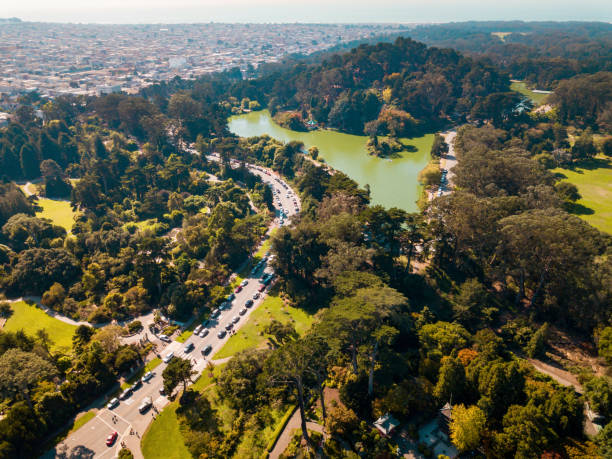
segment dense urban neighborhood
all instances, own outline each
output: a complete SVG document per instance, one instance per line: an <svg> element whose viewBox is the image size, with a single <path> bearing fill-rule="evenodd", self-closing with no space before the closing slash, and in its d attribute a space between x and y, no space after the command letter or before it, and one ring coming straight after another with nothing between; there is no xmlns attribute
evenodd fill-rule
<svg viewBox="0 0 612 459"><path fill-rule="evenodd" d="M9 18L0 22L0 430L0 458L202 458L611 458L612 450L612 27L609 23L492 21L439 24L160 24L124 25L32 23Z"/></svg>

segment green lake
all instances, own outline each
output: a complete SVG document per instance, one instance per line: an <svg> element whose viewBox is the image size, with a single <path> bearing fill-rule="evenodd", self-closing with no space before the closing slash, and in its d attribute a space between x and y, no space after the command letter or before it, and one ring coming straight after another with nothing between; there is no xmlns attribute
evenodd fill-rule
<svg viewBox="0 0 612 459"><path fill-rule="evenodd" d="M313 146L318 147L320 156L332 167L345 173L362 186L370 184L372 204L380 204L386 207L398 207L411 212L418 210L416 203L420 196L422 188L417 179L417 175L427 164L430 158L430 152L433 141L433 134L428 134L422 137L404 140L417 149L413 152L402 152L400 158L384 159L369 155L366 149L367 136L350 135L330 130L319 130L307 132L298 132L283 128L274 122L268 111L264 110L231 117L229 121L229 130L238 136L249 137L267 134L276 139L285 142L294 140L303 142L307 149Z"/></svg>

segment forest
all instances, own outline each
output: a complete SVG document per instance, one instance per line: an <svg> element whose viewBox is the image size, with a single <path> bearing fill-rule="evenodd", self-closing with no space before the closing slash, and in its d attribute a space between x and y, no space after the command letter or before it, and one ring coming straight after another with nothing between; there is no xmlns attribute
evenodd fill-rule
<svg viewBox="0 0 612 459"><path fill-rule="evenodd" d="M206 76L194 81L177 79L148 87L138 95L115 94L86 98L22 96L10 124L0 130L0 290L9 298L33 295L49 310L102 327L78 326L69 349L56 349L49 334L0 331L1 406L0 458L37 457L56 431L152 353L151 346L121 343L120 338L141 314L154 310L179 321L208 315L231 291L225 280L251 255L274 217L272 191L244 163L266 167L280 174L301 197L301 213L271 237L272 266L278 278L275 287L283 303L313 315L313 325L301 335L291 323L272 322L265 330L266 346L244 350L201 376L213 389L189 386L193 371L189 360L177 359L164 370L164 384L175 399L181 437L193 458L237 457L247 446L256 457L270 450L259 438L278 410L296 407L301 426L285 453L286 457L393 457L398 444L372 427L377 418L392 413L423 456L434 456L418 432L448 404L453 413L448 425L450 444L467 458L608 457L612 454L612 314L612 237L576 216L580 194L575 185L562 180L554 170L612 157L612 73L605 65L607 24L574 29L577 36L604 43L591 62L581 54L561 54L551 42L540 41L540 52L552 59L576 59L576 71L541 82L522 76L530 82L555 85L548 111L538 111L508 88L513 64L486 57L492 50L431 48L410 39L357 47L348 52L272 69L258 79L243 79L238 70ZM283 143L266 136L244 139L229 134L226 119L237 105L279 113L290 111L346 132L401 137L452 125L457 126L453 193L421 201L419 213L371 205L369 192L339 170L333 170L298 142ZM582 394L535 370L532 361L554 361L560 334L592 350L603 371L569 362L584 390ZM69 231L38 215L41 198L68 199L77 217ZM596 437L585 434L585 401L606 420ZM453 45L460 32L451 25L416 32ZM489 29L464 24L471 47ZM438 135L431 155L436 159L449 149ZM220 403L235 415L229 428L217 410ZM530 28L536 34L559 34L553 25ZM0 314L10 319L12 302L1 299ZM33 183L37 193L28 196L17 183ZM322 426L327 437L308 428L307 421ZM505 30L523 30L519 24L503 24ZM218 163L207 156L218 152Z"/></svg>

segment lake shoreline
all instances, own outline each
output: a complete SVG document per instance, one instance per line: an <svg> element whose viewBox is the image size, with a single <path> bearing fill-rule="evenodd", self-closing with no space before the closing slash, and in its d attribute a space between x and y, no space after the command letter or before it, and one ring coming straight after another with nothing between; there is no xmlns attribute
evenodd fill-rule
<svg viewBox="0 0 612 459"><path fill-rule="evenodd" d="M315 145L319 150L319 155L329 166L346 174L363 187L368 184L371 190L372 204L379 204L389 208L396 207L412 212L418 211L417 202L421 195L423 187L418 181L418 173L428 164L434 134L427 134L421 137L406 139L401 139L414 146L414 151L403 151L395 158L383 158L370 155L366 147L368 137L349 134L326 128L303 132L286 129L275 123L267 110L263 110L246 114L233 116L228 119L229 131L241 137L250 137L266 135L283 142L298 141L304 143L306 150Z"/></svg>

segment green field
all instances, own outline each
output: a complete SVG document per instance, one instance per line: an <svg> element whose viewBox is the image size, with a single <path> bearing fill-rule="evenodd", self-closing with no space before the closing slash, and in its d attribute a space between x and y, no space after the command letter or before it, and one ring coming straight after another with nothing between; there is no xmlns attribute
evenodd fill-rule
<svg viewBox="0 0 612 459"><path fill-rule="evenodd" d="M76 328L75 326L63 322L48 315L42 310L35 306L30 306L23 301L19 301L11 304L13 312L2 329L6 331L17 331L23 329L26 334L33 337L37 330L45 329L53 342L52 349L57 350L62 349L71 348L72 344L72 337Z"/></svg>
<svg viewBox="0 0 612 459"><path fill-rule="evenodd" d="M156 419L152 422L142 438L141 443L142 452L145 459L191 459L192 457L184 442L183 438L180 432L179 424L176 413L178 405L178 400L165 407L157 416Z"/></svg>
<svg viewBox="0 0 612 459"><path fill-rule="evenodd" d="M261 347L265 343L267 339L263 330L274 318L279 321L285 323L292 321L299 335L305 333L310 327L314 319L312 315L301 309L285 306L279 296L270 294L258 308L250 315L246 324L240 328L236 334L230 337L223 347L215 354L214 359L222 359L233 355L245 349Z"/></svg>
<svg viewBox="0 0 612 459"><path fill-rule="evenodd" d="M497 37L503 42L505 42L506 37L512 34L512 32L493 32L490 34Z"/></svg>
<svg viewBox="0 0 612 459"><path fill-rule="evenodd" d="M511 82L511 90L518 92L524 95L529 98L537 105L541 105L548 96L548 94L542 93L533 92L532 90L528 89L525 82Z"/></svg>
<svg viewBox="0 0 612 459"><path fill-rule="evenodd" d="M564 179L576 185L582 197L574 207L574 213L578 215L595 227L612 235L612 160L600 156L588 162L584 162L579 166L572 169L556 168L552 172L563 175Z"/></svg>
<svg viewBox="0 0 612 459"><path fill-rule="evenodd" d="M69 201L56 200L45 198L38 198L37 203L44 210L36 213L37 217L50 219L54 224L65 228L67 232L70 232L74 223L74 218L76 214L73 210Z"/></svg>

